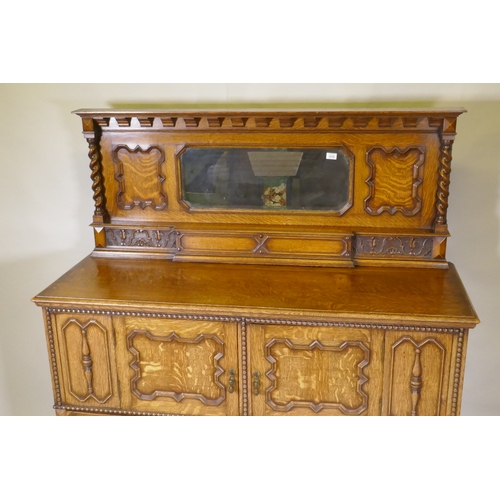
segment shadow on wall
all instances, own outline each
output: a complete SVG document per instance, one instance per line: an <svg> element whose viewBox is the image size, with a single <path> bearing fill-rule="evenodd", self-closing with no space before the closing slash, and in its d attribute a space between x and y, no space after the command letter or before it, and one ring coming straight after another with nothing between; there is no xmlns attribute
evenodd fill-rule
<svg viewBox="0 0 500 500"><path fill-rule="evenodd" d="M162 102L117 102L112 101L108 105L113 108L122 109L212 109L254 109L264 108L281 109L286 110L287 108L294 109L314 108L331 109L341 108L345 109L358 108L356 109L371 108L424 108L437 107L435 102L431 101L395 101L391 102L377 101L355 102L277 102L269 101L249 102L245 101L239 102Z"/></svg>
<svg viewBox="0 0 500 500"><path fill-rule="evenodd" d="M470 332L465 373L462 406L462 415L500 415L500 395L497 384L492 382L500 379L500 337L497 332L500 321L500 219L500 156L499 152L500 126L500 101L464 102L460 104L469 111L459 118L456 140L453 151L448 220L451 237L448 241L447 259L455 263L482 324Z"/></svg>

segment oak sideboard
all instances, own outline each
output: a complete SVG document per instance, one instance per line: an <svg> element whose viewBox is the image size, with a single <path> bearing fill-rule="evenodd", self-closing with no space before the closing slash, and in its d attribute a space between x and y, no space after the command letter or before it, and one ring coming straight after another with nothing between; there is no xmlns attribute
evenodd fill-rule
<svg viewBox="0 0 500 500"><path fill-rule="evenodd" d="M453 142L461 109L413 109L178 110L164 109L78 109L89 148L90 171L95 209L92 222L95 250L32 300L43 308L56 415L417 415L458 415L460 411L468 333L479 321L454 265L446 260L448 200Z"/></svg>

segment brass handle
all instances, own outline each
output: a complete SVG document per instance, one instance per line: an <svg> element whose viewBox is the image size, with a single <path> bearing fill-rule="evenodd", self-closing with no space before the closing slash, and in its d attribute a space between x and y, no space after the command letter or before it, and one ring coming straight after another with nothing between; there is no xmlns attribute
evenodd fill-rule
<svg viewBox="0 0 500 500"><path fill-rule="evenodd" d="M254 394L255 396L259 395L260 387L260 372L256 371L254 371L253 376L253 380Z"/></svg>
<svg viewBox="0 0 500 500"><path fill-rule="evenodd" d="M229 393L233 393L235 389L236 384L235 371L234 369L230 369L229 372L229 386L228 391Z"/></svg>

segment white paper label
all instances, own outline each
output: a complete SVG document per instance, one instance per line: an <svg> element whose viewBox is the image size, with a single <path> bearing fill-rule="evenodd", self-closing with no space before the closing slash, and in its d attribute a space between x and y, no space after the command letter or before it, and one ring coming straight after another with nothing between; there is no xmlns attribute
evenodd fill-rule
<svg viewBox="0 0 500 500"><path fill-rule="evenodd" d="M329 152L327 152L326 155L326 159L329 160L336 160L337 158L337 153Z"/></svg>

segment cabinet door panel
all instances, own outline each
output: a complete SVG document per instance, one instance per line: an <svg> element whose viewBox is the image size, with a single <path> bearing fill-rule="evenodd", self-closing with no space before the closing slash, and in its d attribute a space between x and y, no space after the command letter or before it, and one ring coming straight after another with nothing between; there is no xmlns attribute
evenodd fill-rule
<svg viewBox="0 0 500 500"><path fill-rule="evenodd" d="M229 382L230 370L237 370L237 329L235 323L164 319L128 316L114 318L119 332L117 346L119 357L118 371L122 390L122 408L134 411L200 415L238 415L238 387L229 393Z"/></svg>
<svg viewBox="0 0 500 500"><path fill-rule="evenodd" d="M62 374L59 379L61 388L62 404L93 407L119 407L119 400L115 362L115 357L112 322L110 316L85 314L58 314L55 318L59 363Z"/></svg>
<svg viewBox="0 0 500 500"><path fill-rule="evenodd" d="M251 348L251 405L253 415L347 415L378 414L382 384L382 351L383 335L374 335L369 329L276 325L249 325L249 336Z"/></svg>
<svg viewBox="0 0 500 500"><path fill-rule="evenodd" d="M386 335L385 360L385 368L383 414L399 416L410 415L434 416L446 414L447 398L449 387L449 375L454 335L441 333L432 334L421 332L389 331Z"/></svg>

